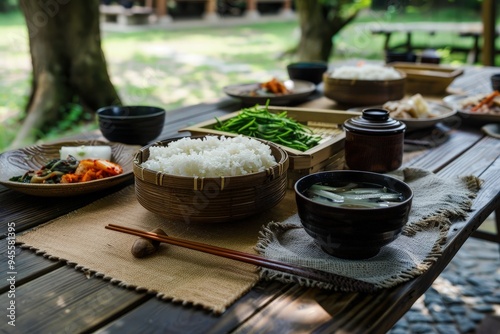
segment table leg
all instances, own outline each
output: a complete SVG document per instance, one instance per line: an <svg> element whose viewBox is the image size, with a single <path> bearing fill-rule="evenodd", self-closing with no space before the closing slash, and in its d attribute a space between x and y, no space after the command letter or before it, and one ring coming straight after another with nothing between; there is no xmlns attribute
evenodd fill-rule
<svg viewBox="0 0 500 334"><path fill-rule="evenodd" d="M392 33L390 32L386 32L385 35L384 50L389 50L390 46L389 47L390 41L390 40Z"/></svg>
<svg viewBox="0 0 500 334"><path fill-rule="evenodd" d="M495 211L495 222L497 238L499 239L499 253L500 251L500 206L498 206Z"/></svg>
<svg viewBox="0 0 500 334"><path fill-rule="evenodd" d="M494 213L494 217L495 233L487 231L485 231L477 230L472 233L472 237L492 242L497 243L499 247L499 253L500 251L500 206L495 209Z"/></svg>
<svg viewBox="0 0 500 334"><path fill-rule="evenodd" d="M470 50L471 54L469 54L468 61L470 64L474 64L478 62L479 58L479 52L480 54L479 46L479 42L480 34L474 34L473 37L474 42L473 43L473 47L471 51Z"/></svg>
<svg viewBox="0 0 500 334"><path fill-rule="evenodd" d="M407 34L406 46L407 52L411 52L412 50L412 32L408 31Z"/></svg>

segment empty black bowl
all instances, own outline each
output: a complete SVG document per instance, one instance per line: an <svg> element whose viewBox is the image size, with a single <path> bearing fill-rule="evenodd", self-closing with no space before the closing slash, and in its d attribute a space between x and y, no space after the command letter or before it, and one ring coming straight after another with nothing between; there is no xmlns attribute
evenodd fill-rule
<svg viewBox="0 0 500 334"><path fill-rule="evenodd" d="M417 58L416 54L412 52L408 52L404 51L405 52L399 51L386 51L385 56L385 62L388 64L394 62L412 62L412 63L416 62Z"/></svg>
<svg viewBox="0 0 500 334"><path fill-rule="evenodd" d="M148 106L107 106L97 110L97 115L99 123L99 127L104 137L110 141L136 145L144 145L158 137L161 133L164 125L165 117L165 110L161 108Z"/></svg>
<svg viewBox="0 0 500 334"><path fill-rule="evenodd" d="M323 73L327 72L328 66L326 63L320 62L298 62L287 65L287 71L289 75L290 79L301 80L312 82L316 85L322 82L323 77Z"/></svg>
<svg viewBox="0 0 500 334"><path fill-rule="evenodd" d="M491 85L493 90L497 90L500 91L500 73L499 73L491 76L490 81L491 79Z"/></svg>
<svg viewBox="0 0 500 334"><path fill-rule="evenodd" d="M400 234L403 227L407 223L413 197L413 192L407 184L395 178L382 174L360 171L334 171L320 172L308 175L298 180L295 185L296 202L301 223L306 231L320 246L325 252L338 258L353 259L364 259L372 257L379 253L380 249L396 239ZM306 190L314 184L319 184L337 187L343 187L350 183L363 184L367 183L382 186L402 194L402 201L387 207L370 208L348 207L338 207L320 203L313 200L305 195Z"/></svg>

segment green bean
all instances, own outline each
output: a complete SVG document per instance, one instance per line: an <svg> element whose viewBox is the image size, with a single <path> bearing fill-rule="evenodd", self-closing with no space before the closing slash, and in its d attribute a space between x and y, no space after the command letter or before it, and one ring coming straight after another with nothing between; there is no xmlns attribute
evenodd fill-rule
<svg viewBox="0 0 500 334"><path fill-rule="evenodd" d="M245 125L239 128L238 131L239 132L240 132L246 129L246 128L250 128L252 124L253 125L255 123L255 119L252 120Z"/></svg>
<svg viewBox="0 0 500 334"><path fill-rule="evenodd" d="M317 145L321 141L322 137L313 133L312 129L288 117L286 111L275 114L270 112L268 108L269 100L264 107L257 106L250 108L245 108L235 117L223 122L216 118L217 124L213 127L218 130L250 136L267 140L302 151L305 151Z"/></svg>

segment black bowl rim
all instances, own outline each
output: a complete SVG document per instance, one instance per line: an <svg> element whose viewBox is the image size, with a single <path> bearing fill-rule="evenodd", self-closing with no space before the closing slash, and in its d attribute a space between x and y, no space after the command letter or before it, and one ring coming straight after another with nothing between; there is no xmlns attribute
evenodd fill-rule
<svg viewBox="0 0 500 334"><path fill-rule="evenodd" d="M297 62L291 63L287 65L287 69L299 69L297 70L306 69L325 69L325 72L328 68L328 64L326 62L316 61L309 61L305 62ZM305 67L300 67L303 66Z"/></svg>
<svg viewBox="0 0 500 334"><path fill-rule="evenodd" d="M111 106L100 107L96 112L99 118L106 119L116 120L123 119L132 119L151 118L161 116L166 114L166 110L160 107L153 106L139 105L125 105L127 106L109 105ZM141 114L143 115L127 116L110 115L102 114L106 111L113 108L145 108L152 109L151 113Z"/></svg>
<svg viewBox="0 0 500 334"><path fill-rule="evenodd" d="M300 182L315 175L341 173L345 174L350 173L359 174L357 175L365 174L369 174L374 176L381 177L389 178L404 186L408 188L410 194L404 201L400 202L395 205L390 207L372 208L348 208L344 207L340 208L335 207L335 209L340 210L345 210L346 212L367 211L374 210L379 211L383 211L397 207L404 206L411 202L413 198L414 194L412 189L407 183L392 176L373 172L353 170L338 170L334 171L327 171L312 173L304 176L295 182L294 186L294 190L295 194L299 196L308 202L318 206L327 208L331 208L331 206L312 201L307 197L298 191L297 187Z"/></svg>

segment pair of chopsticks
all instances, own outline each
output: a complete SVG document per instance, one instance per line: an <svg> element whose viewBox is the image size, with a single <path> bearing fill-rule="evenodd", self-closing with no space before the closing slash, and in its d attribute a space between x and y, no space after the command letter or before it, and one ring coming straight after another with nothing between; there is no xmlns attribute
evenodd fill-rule
<svg viewBox="0 0 500 334"><path fill-rule="evenodd" d="M109 224L104 228L149 239L206 253L270 269L302 277L324 283L333 284L341 284L344 282L351 282L356 281L357 290L364 292L373 292L374 288L372 284L365 282L356 280L335 274L315 269L302 267L286 263L265 258L261 256L211 245L187 240L158 234L118 225L113 224Z"/></svg>

